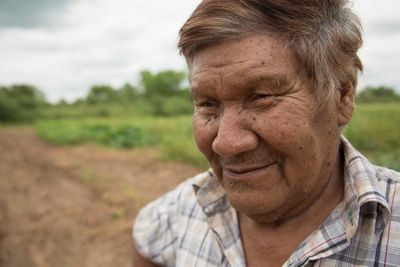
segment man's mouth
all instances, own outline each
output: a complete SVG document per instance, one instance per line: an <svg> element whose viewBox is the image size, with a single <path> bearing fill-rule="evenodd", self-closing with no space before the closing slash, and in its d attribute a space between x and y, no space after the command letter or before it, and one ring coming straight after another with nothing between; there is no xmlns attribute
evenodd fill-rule
<svg viewBox="0 0 400 267"><path fill-rule="evenodd" d="M225 175L233 177L246 176L253 174L254 174L267 168L276 163L277 162L271 162L271 163L259 165L251 166L225 166L223 167L223 171Z"/></svg>

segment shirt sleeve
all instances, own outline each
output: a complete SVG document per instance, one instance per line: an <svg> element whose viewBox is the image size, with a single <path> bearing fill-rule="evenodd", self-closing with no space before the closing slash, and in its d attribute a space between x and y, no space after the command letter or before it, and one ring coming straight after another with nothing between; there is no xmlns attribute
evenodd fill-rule
<svg viewBox="0 0 400 267"><path fill-rule="evenodd" d="M179 214L179 199L183 189L184 183L174 190L168 193L162 197L150 203L142 209L140 211L135 220L133 230L133 239L136 248L142 256L161 266L175 266L178 237L177 227Z"/></svg>

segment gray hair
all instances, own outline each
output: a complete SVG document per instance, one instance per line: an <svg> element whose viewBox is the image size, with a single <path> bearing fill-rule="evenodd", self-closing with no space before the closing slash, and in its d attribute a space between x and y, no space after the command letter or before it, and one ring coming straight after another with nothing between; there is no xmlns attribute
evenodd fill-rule
<svg viewBox="0 0 400 267"><path fill-rule="evenodd" d="M306 76L311 82L316 96L327 99L334 91L350 84L356 89L358 72L362 71L363 67L357 53L362 44L362 29L359 19L350 9L347 0L209 0L204 0L195 10L180 30L180 35L178 47L184 56L190 68L196 50L231 39L242 38L256 33L266 33L275 36L294 52Z"/></svg>

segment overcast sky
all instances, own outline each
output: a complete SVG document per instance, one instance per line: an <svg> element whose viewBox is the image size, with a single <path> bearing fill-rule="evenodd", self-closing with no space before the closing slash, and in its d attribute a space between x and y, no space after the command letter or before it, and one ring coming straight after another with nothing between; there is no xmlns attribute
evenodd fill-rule
<svg viewBox="0 0 400 267"><path fill-rule="evenodd" d="M0 0L0 84L27 83L35 85L44 92L50 101L56 101L62 98L72 100L85 95L92 84L108 84L118 87L127 82L136 83L138 71L145 69L156 71L169 68L185 70L185 65L176 48L178 29L201 0L114 0ZM400 93L400 76L398 72L400 63L400 0L355 0L354 9L361 18L364 29L364 46L360 53L366 69L360 80L360 87L383 84L395 87Z"/></svg>

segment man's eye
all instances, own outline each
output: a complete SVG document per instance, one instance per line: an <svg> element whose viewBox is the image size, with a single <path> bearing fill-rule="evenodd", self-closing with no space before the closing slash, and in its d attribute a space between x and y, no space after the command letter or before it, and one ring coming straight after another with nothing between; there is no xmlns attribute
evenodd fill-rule
<svg viewBox="0 0 400 267"><path fill-rule="evenodd" d="M266 98L271 96L272 95L262 94L255 94L251 96L251 100L258 100Z"/></svg>
<svg viewBox="0 0 400 267"><path fill-rule="evenodd" d="M201 102L197 105L198 107L209 108L213 108L218 107L218 103L216 101L208 100L207 101L203 101Z"/></svg>

